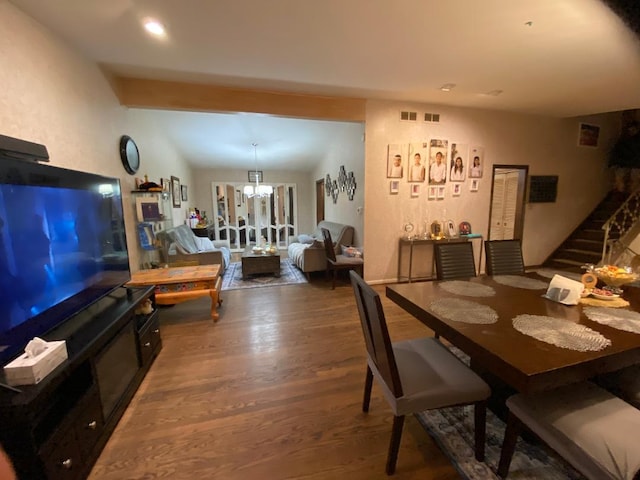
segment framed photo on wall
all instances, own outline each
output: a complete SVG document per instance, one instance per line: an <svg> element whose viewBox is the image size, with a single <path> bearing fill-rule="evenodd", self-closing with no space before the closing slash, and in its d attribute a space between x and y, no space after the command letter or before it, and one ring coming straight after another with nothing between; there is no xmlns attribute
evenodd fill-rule
<svg viewBox="0 0 640 480"><path fill-rule="evenodd" d="M184 201L188 201L187 185L181 185L181 200Z"/></svg>
<svg viewBox="0 0 640 480"><path fill-rule="evenodd" d="M600 127L596 125L588 124L584 123L580 123L579 127L578 146L595 147L599 146L598 145Z"/></svg>
<svg viewBox="0 0 640 480"><path fill-rule="evenodd" d="M181 205L181 187L179 178L171 175L171 183L172 197L173 207L178 209Z"/></svg>

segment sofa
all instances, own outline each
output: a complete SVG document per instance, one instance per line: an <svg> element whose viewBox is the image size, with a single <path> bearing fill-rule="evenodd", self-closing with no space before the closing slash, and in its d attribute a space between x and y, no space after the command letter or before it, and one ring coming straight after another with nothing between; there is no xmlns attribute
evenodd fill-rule
<svg viewBox="0 0 640 480"><path fill-rule="evenodd" d="M330 231L336 252L336 254L341 254L341 246L351 246L354 238L354 228L348 225L327 221L321 221L317 226L316 230L311 234L302 234L291 237L288 247L288 256L301 271L307 274L308 278L310 272L321 271L326 271L326 257L321 229L325 228Z"/></svg>
<svg viewBox="0 0 640 480"><path fill-rule="evenodd" d="M195 235L189 226L185 224L174 227L158 233L157 236L167 257L167 262L170 266L201 265L220 264L222 269L221 273L222 275L230 263L231 255L229 244L227 240L213 241L205 237L199 237Z"/></svg>

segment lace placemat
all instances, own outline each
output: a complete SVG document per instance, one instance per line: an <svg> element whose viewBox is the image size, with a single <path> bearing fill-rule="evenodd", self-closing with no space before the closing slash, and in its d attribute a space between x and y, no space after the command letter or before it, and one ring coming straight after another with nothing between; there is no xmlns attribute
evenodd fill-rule
<svg viewBox="0 0 640 480"><path fill-rule="evenodd" d="M540 280L529 278L524 276L516 275L496 275L492 277L494 281L500 284L518 288L536 290L548 289L548 283Z"/></svg>
<svg viewBox="0 0 640 480"><path fill-rule="evenodd" d="M443 298L433 301L430 305L430 309L436 314L449 320L472 324L489 324L496 323L498 319L498 313L490 307L469 300L449 298Z"/></svg>
<svg viewBox="0 0 640 480"><path fill-rule="evenodd" d="M561 270L547 269L541 269L535 270L535 273L543 277L547 278L551 278L557 274L577 281L581 281L582 275L581 273L570 272Z"/></svg>
<svg viewBox="0 0 640 480"><path fill-rule="evenodd" d="M583 312L590 320L621 330L634 333L640 333L640 313L633 311L609 308L605 307L584 307Z"/></svg>
<svg viewBox="0 0 640 480"><path fill-rule="evenodd" d="M602 300L591 297L584 297L580 299L580 303L586 305L598 307L606 307L615 308L626 307L630 305L629 302L620 297L609 300Z"/></svg>
<svg viewBox="0 0 640 480"><path fill-rule="evenodd" d="M579 324L568 321L546 316L524 314L516 316L512 321L514 328L519 332L555 346L562 348L584 352L589 351L599 351L611 345L611 341L598 332Z"/></svg>
<svg viewBox="0 0 640 480"><path fill-rule="evenodd" d="M491 287L467 281L453 280L439 283L439 286L446 291L452 294L475 297L487 297L495 295L495 290Z"/></svg>

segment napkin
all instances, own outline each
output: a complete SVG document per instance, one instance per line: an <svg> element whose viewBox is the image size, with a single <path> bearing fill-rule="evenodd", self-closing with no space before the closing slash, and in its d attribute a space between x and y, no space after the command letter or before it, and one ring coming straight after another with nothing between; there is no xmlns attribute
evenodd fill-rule
<svg viewBox="0 0 640 480"><path fill-rule="evenodd" d="M35 336L31 341L29 341L25 348L25 353L28 358L33 358L37 356L43 352L48 348L48 343L40 338Z"/></svg>
<svg viewBox="0 0 640 480"><path fill-rule="evenodd" d="M584 286L582 283L557 274L552 278L547 291L543 296L548 299L554 301L567 305L576 305L579 303Z"/></svg>

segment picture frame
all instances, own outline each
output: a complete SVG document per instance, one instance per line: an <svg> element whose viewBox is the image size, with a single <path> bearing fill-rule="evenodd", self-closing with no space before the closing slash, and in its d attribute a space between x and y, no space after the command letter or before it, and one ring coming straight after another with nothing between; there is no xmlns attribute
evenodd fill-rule
<svg viewBox="0 0 640 480"><path fill-rule="evenodd" d="M390 188L390 194L398 194L399 192L399 186L400 182L396 180L393 180L389 182Z"/></svg>
<svg viewBox="0 0 640 480"><path fill-rule="evenodd" d="M251 171L248 171L248 181L252 183L259 182L263 182L263 171L260 171L255 170Z"/></svg>
<svg viewBox="0 0 640 480"><path fill-rule="evenodd" d="M599 125L590 124L584 123L579 123L578 146L597 148L599 139L600 127Z"/></svg>
<svg viewBox="0 0 640 480"><path fill-rule="evenodd" d="M468 164L469 168L469 172L468 176L470 179L477 178L482 178L483 174L484 164L484 147L477 145L471 145L469 153L469 160Z"/></svg>
<svg viewBox="0 0 640 480"><path fill-rule="evenodd" d="M187 200L188 202L188 195L187 186L185 185L181 185L181 200L186 202Z"/></svg>
<svg viewBox="0 0 640 480"><path fill-rule="evenodd" d="M451 184L452 196L456 197L461 195L461 183L457 182Z"/></svg>
<svg viewBox="0 0 640 480"><path fill-rule="evenodd" d="M418 197L420 194L420 185L418 184L412 184L411 187L411 197Z"/></svg>
<svg viewBox="0 0 640 480"><path fill-rule="evenodd" d="M442 186L437 186L437 199L444 199L445 197L445 192L446 188L443 184Z"/></svg>
<svg viewBox="0 0 640 480"><path fill-rule="evenodd" d="M433 186L429 186L428 189L428 199L433 200L435 200L437 197L437 187Z"/></svg>
<svg viewBox="0 0 640 480"><path fill-rule="evenodd" d="M447 237L449 238L453 238L457 237L457 235L455 225L453 221L449 219L446 223L447 233Z"/></svg>
<svg viewBox="0 0 640 480"><path fill-rule="evenodd" d="M406 151L406 146L399 144L389 144L387 147L387 170L386 172L387 178L404 178L404 167Z"/></svg>
<svg viewBox="0 0 640 480"><path fill-rule="evenodd" d="M472 179L470 183L470 191L473 192L477 192L479 188L479 180L477 179Z"/></svg>
<svg viewBox="0 0 640 480"><path fill-rule="evenodd" d="M181 208L181 191L180 178L173 176L171 176L171 183L172 203L174 208Z"/></svg>

